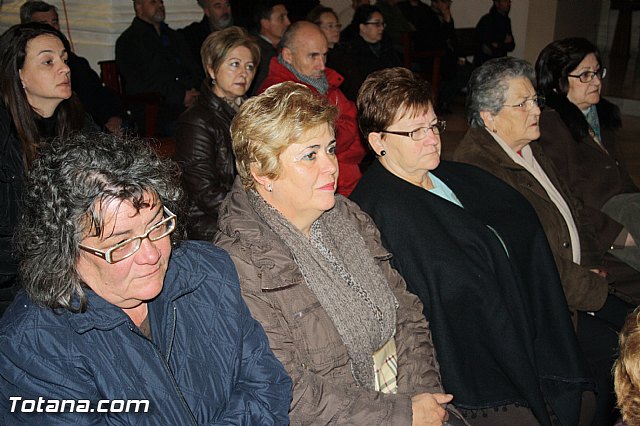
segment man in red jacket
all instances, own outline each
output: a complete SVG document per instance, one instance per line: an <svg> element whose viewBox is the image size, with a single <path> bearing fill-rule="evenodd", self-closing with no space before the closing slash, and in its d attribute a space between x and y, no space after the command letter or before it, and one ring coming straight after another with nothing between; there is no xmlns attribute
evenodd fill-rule
<svg viewBox="0 0 640 426"><path fill-rule="evenodd" d="M317 25L304 21L299 21L289 27L281 40L282 50L278 56L271 59L268 75L259 90L260 93L272 85L286 81L292 81L306 85L321 95L326 96L330 102L338 106L340 113L336 123L337 158L339 165L339 175L337 192L346 196L350 194L361 176L359 165L367 152L361 141L356 120L357 112L355 104L347 99L339 87L345 79L334 70L325 67L326 58L328 50L327 40Z"/></svg>

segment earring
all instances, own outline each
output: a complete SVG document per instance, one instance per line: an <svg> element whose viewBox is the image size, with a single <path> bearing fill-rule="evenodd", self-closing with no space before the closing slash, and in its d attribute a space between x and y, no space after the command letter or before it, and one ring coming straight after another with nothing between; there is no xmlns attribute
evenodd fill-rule
<svg viewBox="0 0 640 426"><path fill-rule="evenodd" d="M271 182L270 184L269 182L266 186L266 190L269 192L272 192L273 190Z"/></svg>
<svg viewBox="0 0 640 426"><path fill-rule="evenodd" d="M380 156L384 156L386 155L386 151L385 150L381 150L380 155Z"/></svg>
<svg viewBox="0 0 640 426"><path fill-rule="evenodd" d="M492 130L493 133L497 133L497 129L494 127Z"/></svg>
<svg viewBox="0 0 640 426"><path fill-rule="evenodd" d="M211 77L211 86L215 86L216 84L216 79L213 77Z"/></svg>

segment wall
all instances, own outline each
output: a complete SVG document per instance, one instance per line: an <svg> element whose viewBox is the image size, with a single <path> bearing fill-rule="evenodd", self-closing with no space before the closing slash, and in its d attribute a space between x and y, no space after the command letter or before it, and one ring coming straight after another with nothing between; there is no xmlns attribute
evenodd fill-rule
<svg viewBox="0 0 640 426"><path fill-rule="evenodd" d="M135 14L130 0L44 0L57 7L62 31L70 38L77 54L87 58L94 69L98 69L97 62L101 60L114 59L114 48L116 39L130 24ZM166 22L173 28L181 28L194 21L202 19L202 11L194 0L172 0L166 2ZM0 33L12 25L19 23L19 9L25 0L4 0L0 15ZM67 28L67 15L69 23Z"/></svg>

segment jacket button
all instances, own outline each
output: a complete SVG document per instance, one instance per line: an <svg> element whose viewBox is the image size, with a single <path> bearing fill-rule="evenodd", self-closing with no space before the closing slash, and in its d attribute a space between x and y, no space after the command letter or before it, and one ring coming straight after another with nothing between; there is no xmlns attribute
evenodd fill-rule
<svg viewBox="0 0 640 426"><path fill-rule="evenodd" d="M566 241L565 240L562 244L562 245L564 248L568 248L572 246L571 245L570 242Z"/></svg>

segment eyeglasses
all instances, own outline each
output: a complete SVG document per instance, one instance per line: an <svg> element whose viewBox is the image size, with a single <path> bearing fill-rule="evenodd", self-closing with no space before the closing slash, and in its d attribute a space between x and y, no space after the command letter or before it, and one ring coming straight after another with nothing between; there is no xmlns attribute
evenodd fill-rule
<svg viewBox="0 0 640 426"><path fill-rule="evenodd" d="M166 218L151 227L142 235L128 239L117 244L104 251L80 244L79 247L83 250L103 259L109 264L113 264L123 260L131 256L137 252L141 246L143 239L147 238L151 241L157 241L169 235L175 231L177 222L176 215L171 212L168 208L163 207Z"/></svg>
<svg viewBox="0 0 640 426"><path fill-rule="evenodd" d="M502 106L512 107L519 109L523 111L530 111L536 105L541 109L545 107L546 100L545 96L541 95L537 95L531 98L526 99L522 102L518 104L508 105L506 104Z"/></svg>
<svg viewBox="0 0 640 426"><path fill-rule="evenodd" d="M334 30L341 30L342 26L342 24L338 23L332 23L328 24L323 24L319 25L320 27L324 29Z"/></svg>
<svg viewBox="0 0 640 426"><path fill-rule="evenodd" d="M583 83L591 82L596 75L601 80L605 79L607 74L607 68L603 67L597 71L585 71L577 75L573 75L569 74L568 77L577 78Z"/></svg>
<svg viewBox="0 0 640 426"><path fill-rule="evenodd" d="M385 133L408 137L415 141L420 141L428 135L430 129L434 135L440 135L445 131L446 127L446 121L439 120L434 124L427 127L421 127L409 132L395 131L381 130L380 133Z"/></svg>
<svg viewBox="0 0 640 426"><path fill-rule="evenodd" d="M364 22L364 25L373 25L378 28L384 28L386 27L386 23L384 22L376 21L373 21L369 22Z"/></svg>

